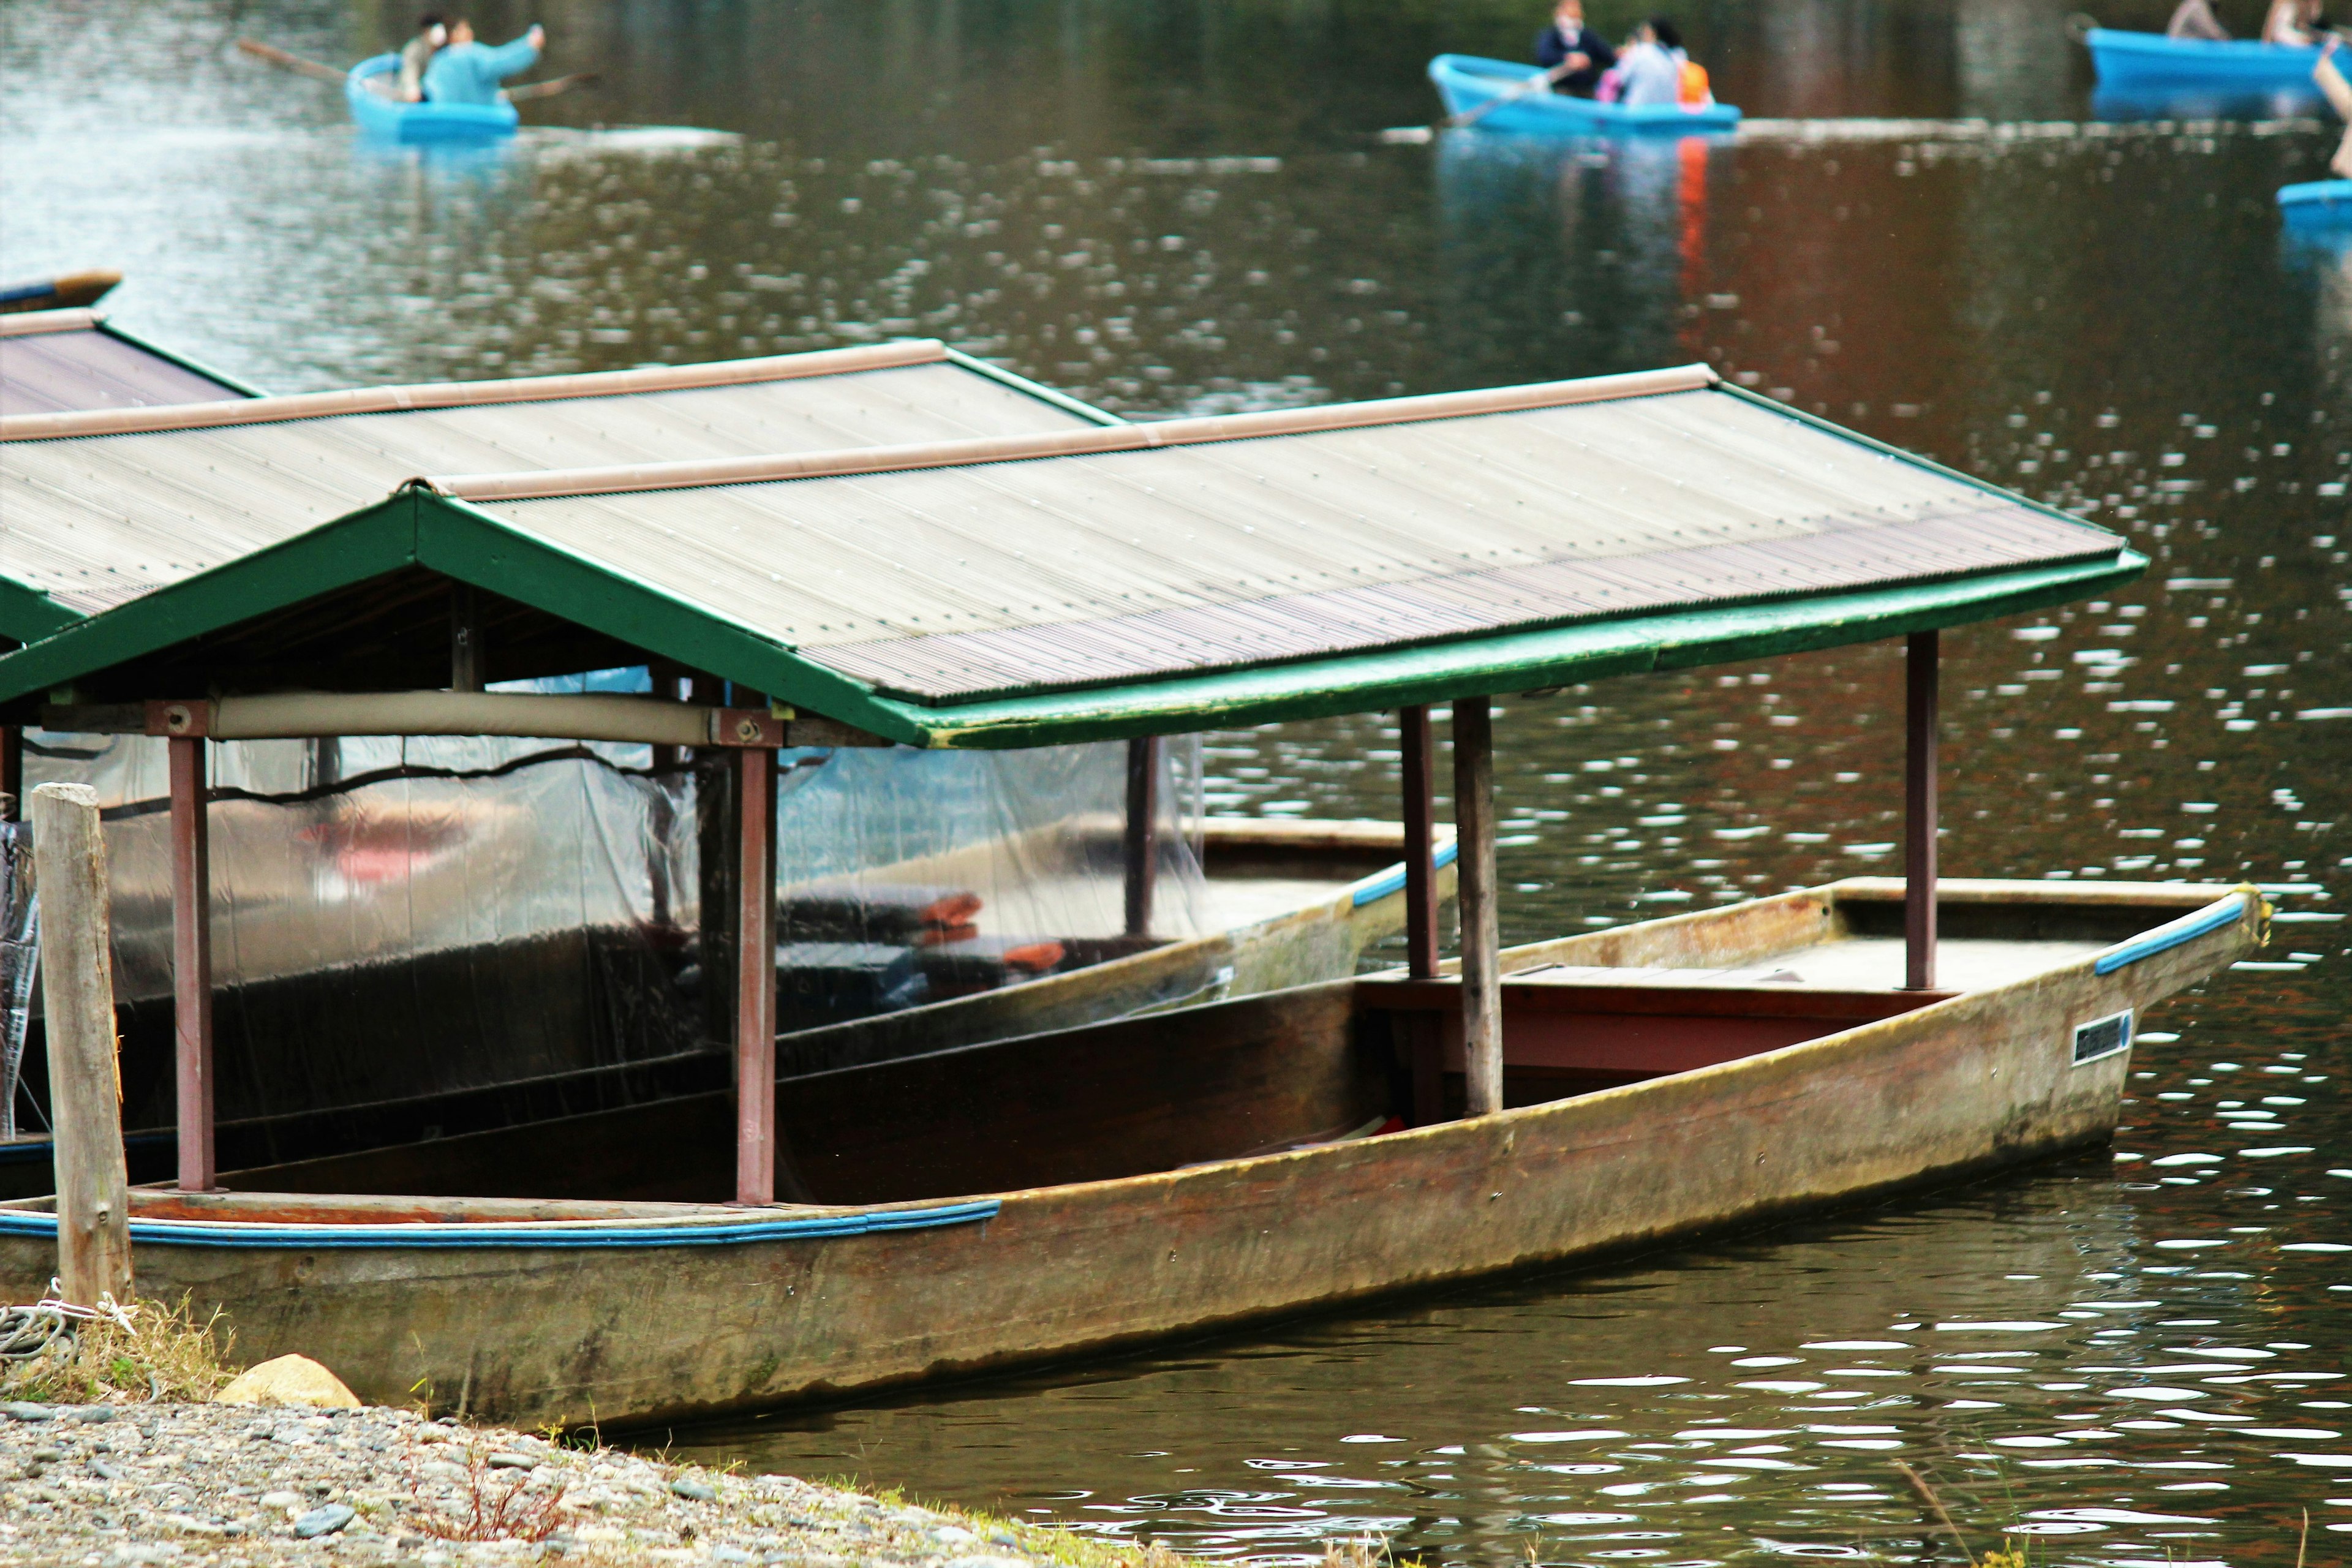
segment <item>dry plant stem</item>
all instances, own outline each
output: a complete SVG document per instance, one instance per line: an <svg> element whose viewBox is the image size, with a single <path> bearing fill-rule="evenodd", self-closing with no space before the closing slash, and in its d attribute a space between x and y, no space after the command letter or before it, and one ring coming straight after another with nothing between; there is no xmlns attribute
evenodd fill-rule
<svg viewBox="0 0 2352 1568"><path fill-rule="evenodd" d="M2301 1532L2299 1538L2296 1568L2304 1568L2307 1548L2309 1516L2307 1507L2302 1510L2302 1519Z"/></svg>
<svg viewBox="0 0 2352 1568"><path fill-rule="evenodd" d="M422 1479L415 1468L418 1451L414 1446L407 1450L409 1489L415 1510L408 1521L423 1532L441 1540L468 1543L500 1541L543 1542L563 1523L561 1508L569 1491L562 1488L538 1499L526 1497L530 1477L526 1470L504 1487L490 1482L488 1452L478 1440L466 1445L464 1517L454 1520L424 1500Z"/></svg>
<svg viewBox="0 0 2352 1568"><path fill-rule="evenodd" d="M1927 1502L1945 1527L1973 1563L1976 1556L1938 1496L1924 1478L1906 1463L1897 1460L1893 1465L1917 1493Z"/></svg>

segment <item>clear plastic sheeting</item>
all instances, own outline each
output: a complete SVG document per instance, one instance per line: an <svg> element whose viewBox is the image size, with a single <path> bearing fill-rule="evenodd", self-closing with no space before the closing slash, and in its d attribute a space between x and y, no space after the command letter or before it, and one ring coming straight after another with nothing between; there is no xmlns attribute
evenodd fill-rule
<svg viewBox="0 0 2352 1568"><path fill-rule="evenodd" d="M1199 843L1201 756L1196 737L1163 742L1154 797L1152 900L1144 931L1129 931L1127 857L1128 745L1115 742L1002 752L856 749L782 754L777 828L780 1026L787 1031L1011 984L1210 931L1212 919Z"/></svg>
<svg viewBox="0 0 2352 1568"><path fill-rule="evenodd" d="M731 987L706 987L703 856L728 867L723 813L700 812L699 799L728 769L723 752L680 757L643 746L438 737L208 743L216 1099L225 1164L310 1156L326 1131L292 1125L322 1109L361 1107L377 1118L338 1142L439 1135L528 1115L567 1114L719 1082ZM879 748L783 752L778 802L779 1023L787 1032L1013 984L1205 931L1211 918L1198 842L1199 745L1181 739L1161 746L1149 929L1127 930L1126 743L973 753ZM100 793L110 868L128 1128L171 1125L172 912L165 741L33 732L26 738L30 780L90 783ZM231 1127L281 1125L242 1155L231 1149ZM418 1106L410 1129L383 1107Z"/></svg>
<svg viewBox="0 0 2352 1568"><path fill-rule="evenodd" d="M0 1142L18 1136L18 1088L27 1035L30 1005L38 965L38 902L33 886L31 840L27 825L17 821L0 821Z"/></svg>

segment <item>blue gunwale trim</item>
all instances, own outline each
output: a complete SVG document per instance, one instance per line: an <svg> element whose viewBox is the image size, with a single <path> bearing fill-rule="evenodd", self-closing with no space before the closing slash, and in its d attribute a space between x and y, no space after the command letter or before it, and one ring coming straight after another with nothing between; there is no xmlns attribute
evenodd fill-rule
<svg viewBox="0 0 2352 1568"><path fill-rule="evenodd" d="M1000 1202L984 1200L925 1208L878 1211L798 1218L731 1220L696 1225L582 1222L528 1223L292 1224L131 1219L130 1238L136 1244L232 1248L328 1249L618 1248L739 1245L759 1242L811 1239L984 1223L1000 1212ZM0 1211L0 1235L54 1238L58 1221L52 1214Z"/></svg>
<svg viewBox="0 0 2352 1568"><path fill-rule="evenodd" d="M1385 871L1378 873L1355 884L1351 893L1352 906L1360 908L1402 890L1405 885L1407 868L1401 863ZM1458 839L1443 845L1432 854L1432 869L1438 869L1454 863L1458 855Z"/></svg>
<svg viewBox="0 0 2352 1568"><path fill-rule="evenodd" d="M2245 912L2246 894L2236 893L2217 903L2158 927L2113 949L2098 957L2094 965L2095 974L2105 975L2158 953L2186 943L2236 921Z"/></svg>

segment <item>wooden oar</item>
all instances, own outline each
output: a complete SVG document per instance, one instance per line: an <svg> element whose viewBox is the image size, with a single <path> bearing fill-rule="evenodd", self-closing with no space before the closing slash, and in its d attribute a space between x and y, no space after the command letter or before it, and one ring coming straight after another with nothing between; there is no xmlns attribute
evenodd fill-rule
<svg viewBox="0 0 2352 1568"><path fill-rule="evenodd" d="M585 71L540 82L511 87L505 89L505 95L510 102L551 97L576 87L585 87L600 80L600 72Z"/></svg>
<svg viewBox="0 0 2352 1568"><path fill-rule="evenodd" d="M307 59L270 45L248 38L237 38L235 46L241 51L274 65L320 79L340 83L345 80L348 72L321 63Z"/></svg>
<svg viewBox="0 0 2352 1568"><path fill-rule="evenodd" d="M1380 132L1377 140L1386 143L1419 144L1430 142L1437 132L1472 125L1492 111L1552 86L1573 72L1565 60L1559 65L1529 78L1473 109L1449 116L1429 125L1390 128Z"/></svg>

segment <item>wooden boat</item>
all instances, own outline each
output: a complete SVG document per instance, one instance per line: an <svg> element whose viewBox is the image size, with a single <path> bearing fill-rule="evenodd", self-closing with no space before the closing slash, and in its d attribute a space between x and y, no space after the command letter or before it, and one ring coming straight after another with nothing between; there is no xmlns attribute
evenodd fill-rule
<svg viewBox="0 0 2352 1568"><path fill-rule="evenodd" d="M2082 34L2102 88L2189 87L2251 91L2289 89L2315 94L2311 74L2321 50L2267 44L2253 40L2215 41L2171 38L2160 34L2094 27Z"/></svg>
<svg viewBox="0 0 2352 1568"><path fill-rule="evenodd" d="M2253 949L2268 914L2252 889L1937 880L1939 632L2116 590L2149 565L2121 536L1738 391L1698 365L1580 381L904 447L437 476L0 656L0 722L167 738L178 1180L132 1200L111 1171L114 1097L82 1079L58 1207L0 1214L0 1281L45 1279L54 1248L128 1212L143 1288L226 1308L247 1355L300 1347L373 1395L396 1391L515 1421L642 1423L1063 1356L1646 1243L2098 1142L2112 1128L2140 1011ZM212 742L322 735L518 735L700 748L727 783L712 963L733 979L731 1088L369 1152L224 1173L215 1159L206 758ZM1129 747L1121 865L1152 867L1152 736L1382 710L1397 715L1406 969L876 1061L787 1062L775 1037L773 796L777 757L806 744L996 750L1123 739ZM1497 933L1493 696L1903 637L1904 882L1853 882L1505 952ZM757 706L486 692L470 687L484 597L521 677L656 660L705 670ZM1432 704L1450 703L1461 961L1439 963ZM90 919L44 928L44 954L75 954L71 1060L111 1063L114 1016L89 984L102 936ZM211 432L153 432L137 457L156 473L218 460ZM173 489L103 499L141 518L188 504ZM298 685L331 659L349 683L326 699ZM793 571L745 548L788 539Z"/></svg>
<svg viewBox="0 0 2352 1568"><path fill-rule="evenodd" d="M119 272L101 270L66 275L0 288L0 314L82 309L93 305L122 280Z"/></svg>
<svg viewBox="0 0 2352 1568"><path fill-rule="evenodd" d="M1719 103L1698 107L1666 105L1627 107L1556 92L1530 92L1482 116L1475 123L1484 129L1527 133L1580 136L1632 132L1677 135L1733 131L1742 117L1738 107ZM1451 116L1468 112L1542 74L1541 68L1473 56L1444 54L1432 58L1427 70Z"/></svg>
<svg viewBox="0 0 2352 1568"><path fill-rule="evenodd" d="M2352 180L2334 179L2285 185L2278 191L2276 200L2287 223L2297 227L2327 227L2352 225Z"/></svg>
<svg viewBox="0 0 2352 1568"><path fill-rule="evenodd" d="M402 142L478 142L513 135L520 122L517 109L503 98L491 104L407 103L394 98L388 89L397 79L399 56L392 52L367 58L352 68L345 79L345 94L352 116L362 131L371 136Z"/></svg>
<svg viewBox="0 0 2352 1568"><path fill-rule="evenodd" d="M1904 991L1903 883L1866 879L1504 952L1505 1110L1462 1121L1459 979L1375 975L822 1074L779 1087L780 1132L815 1203L748 1215L729 1207L730 1098L725 1094L226 1177L227 1194L136 1193L131 1220L143 1291L223 1304L251 1358L297 1350L327 1362L366 1398L427 1397L517 1425L665 1421L1074 1355L1510 1269L1561 1263L2102 1143L2115 1125L2140 1013L2258 946L2267 910L2251 889L1948 879L1939 889L1948 990ZM29 1290L54 1268L54 1222L38 1202L0 1208L0 1281ZM1443 1058L1416 1112L1415 1042L1433 1033Z"/></svg>
<svg viewBox="0 0 2352 1568"><path fill-rule="evenodd" d="M376 965L337 963L215 989L213 1005L224 1037L219 1148L226 1166L270 1164L442 1139L724 1089L730 1059L722 1041L659 1054L614 1034L609 1016L676 1006L674 955L693 933L671 931L648 952L641 933L589 929L492 944L471 944ZM785 1016L776 1047L782 1079L1349 976L1367 950L1404 928L1403 826L1394 823L1213 818L1201 824L1206 892L1219 929L1183 940L1063 938L1066 957L1038 975L833 1023ZM160 1180L174 1168L171 1060L173 1011L168 989L120 1001L126 1144L132 1181ZM433 1054L403 1047L415 1034L475 1037L478 1009L528 996L543 1016L530 1030L509 1019L507 1034L530 1039L509 1069L457 1088L441 1083ZM50 1142L46 1135L0 1141L0 1198L51 1192ZM332 1031L342 1057L370 1063L368 1072L322 1079L304 1060L316 1056L316 1026ZM299 1111L252 1100L252 1086L307 1079L320 1085ZM954 876L954 856L890 868L904 880ZM1441 897L1451 890L1455 848L1448 833L1433 855ZM46 1106L46 1059L36 1030L26 1079ZM478 977L500 969L513 979L485 993ZM273 934L266 920L251 929L255 947L266 950ZM1117 825L1096 825L1115 855Z"/></svg>

